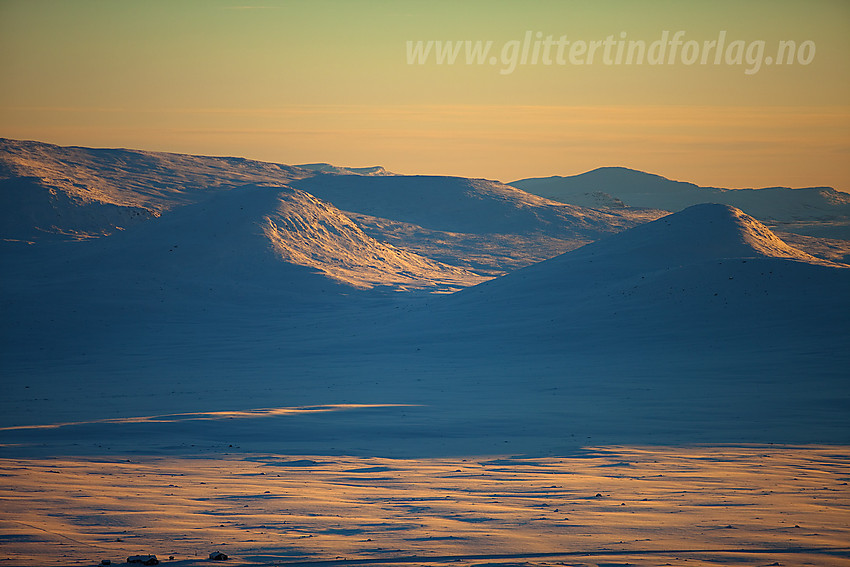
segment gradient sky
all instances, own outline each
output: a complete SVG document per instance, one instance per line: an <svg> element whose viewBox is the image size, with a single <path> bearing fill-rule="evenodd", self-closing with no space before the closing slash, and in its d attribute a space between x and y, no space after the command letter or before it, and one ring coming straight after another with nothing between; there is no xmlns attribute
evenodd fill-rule
<svg viewBox="0 0 850 567"><path fill-rule="evenodd" d="M726 2L632 1L496 1L327 0L91 1L0 0L0 136L70 145L121 147L243 157L293 164L319 161L352 166L381 165L400 173L449 174L509 181L527 177L576 174L604 165L620 165L707 185L734 187L829 185L850 192L850 3L843 0ZM586 65L519 65L508 75L502 62L466 65L463 53L456 64L407 64L407 40L490 40L497 57L507 42L523 40L527 31L588 42L607 38L655 42L666 30L702 44L726 31L727 43L765 41L764 56L774 56L779 40L812 41L816 48L810 64L767 65L748 75L751 64L709 64L607 65L599 59Z"/></svg>

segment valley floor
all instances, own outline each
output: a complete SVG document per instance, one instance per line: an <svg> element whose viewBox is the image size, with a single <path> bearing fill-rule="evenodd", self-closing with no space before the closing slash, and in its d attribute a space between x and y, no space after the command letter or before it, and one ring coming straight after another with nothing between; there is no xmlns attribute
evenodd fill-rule
<svg viewBox="0 0 850 567"><path fill-rule="evenodd" d="M0 565L96 565L104 558L120 564L131 554L155 554L166 565L209 564L208 553L218 550L230 555L229 565L600 565L847 565L850 560L850 489L850 446L731 445L693 446L613 446L585 448L568 457L523 458L506 456L414 459L318 455L248 455L223 452L213 457L101 457L7 458L0 460L0 497L4 506L0 527Z"/></svg>

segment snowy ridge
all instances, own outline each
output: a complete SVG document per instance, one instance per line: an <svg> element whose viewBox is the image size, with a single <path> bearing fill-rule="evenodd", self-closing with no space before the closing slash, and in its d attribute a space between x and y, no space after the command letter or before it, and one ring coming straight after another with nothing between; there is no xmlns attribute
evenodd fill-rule
<svg viewBox="0 0 850 567"><path fill-rule="evenodd" d="M40 179L44 185L78 198L125 206L144 207L162 212L180 204L197 202L206 194L251 183L284 183L291 180L310 175L310 172L289 166L231 157L214 157L124 149L97 149L78 147L66 147L38 142L20 141L0 138L0 178L28 177Z"/></svg>
<svg viewBox="0 0 850 567"><path fill-rule="evenodd" d="M338 209L302 191L293 190L279 195L279 204L274 214L265 217L264 233L282 259L295 264L312 267L335 279L359 288L393 285L399 290L428 288L440 285L456 286L440 289L453 291L488 279L462 269L429 260L420 256L380 242L368 236Z"/></svg>
<svg viewBox="0 0 850 567"><path fill-rule="evenodd" d="M431 176L394 176L379 168L339 168L322 163L297 167L233 158L210 157L131 150L61 147L48 144L0 139L0 240L34 242L89 239L106 236L194 204L200 204L245 185L295 186L338 208L362 232L356 239L368 238L394 249L392 262L382 252L373 257L395 265L387 270L400 274L409 271L407 263L420 264L420 268L399 277L399 286L436 267L450 278L452 287L470 284L556 255L608 234L657 218L662 212L641 210L601 211L561 204L491 181ZM291 231L277 234L277 246L291 255L295 248L305 246L302 238ZM316 267L320 256L330 262L318 268L324 273L341 273L329 260L338 257L340 250L323 255L314 249L309 265ZM383 285L383 269L377 269L374 285ZM280 240L283 236L302 240L290 246ZM367 285L363 277L351 280Z"/></svg>
<svg viewBox="0 0 850 567"><path fill-rule="evenodd" d="M336 166L326 163L313 163L309 164L300 164L294 167L316 172L350 175L379 176L396 175L381 166L359 167L348 167Z"/></svg>
<svg viewBox="0 0 850 567"><path fill-rule="evenodd" d="M506 233L542 233L571 238L575 237L596 238L603 234L610 234L658 217L660 213L656 211L603 211L555 202L494 181L440 176L400 176L372 178L357 176L320 176L294 181L293 185L335 205L342 210L417 225L426 229L469 234Z"/></svg>
<svg viewBox="0 0 850 567"><path fill-rule="evenodd" d="M845 292L850 285L850 266L818 259L785 244L761 223L732 206L707 204L698 205L454 294L439 317L477 321L492 336L528 335L541 345L576 343L597 350L604 340L625 345L643 344L641 336L674 344L689 340L712 345L721 336L732 342L725 347L735 349L764 340L763 335L746 336L755 327L781 328L788 347L801 341L832 343L850 314L850 300ZM493 305L504 306L496 314L489 308ZM433 326L452 327L448 322Z"/></svg>
<svg viewBox="0 0 850 567"><path fill-rule="evenodd" d="M134 226L112 236L88 243L84 248L67 243L63 264L79 254L83 255L76 270L91 271L110 267L131 272L141 270L153 277L175 282L198 281L217 282L218 287L266 286L283 291L304 279L304 268L340 283L362 289L380 286L399 290L422 289L439 292L454 291L486 279L468 271L436 262L380 242L368 236L337 208L301 191L284 186L245 185L213 196L200 203L179 207L149 222ZM318 282L307 279L303 285L307 290L321 287ZM137 267L129 269L125 264L127 258L133 258ZM57 252L50 248L44 251L48 258ZM112 277L123 279L120 273Z"/></svg>
<svg viewBox="0 0 850 567"><path fill-rule="evenodd" d="M220 192L250 183L286 184L289 180L313 174L308 171L288 166L227 157L211 157L121 149L97 149L58 146L39 142L0 139L0 239L34 241L50 239L86 238L110 234L138 221L149 220L177 207L202 201Z"/></svg>
<svg viewBox="0 0 850 567"><path fill-rule="evenodd" d="M710 204L700 204L633 229L616 237L590 245L581 252L585 254L605 254L611 256L632 257L644 262L664 260L671 265L693 263L706 260L736 258L766 257L792 259L815 264L836 265L791 247L770 231L765 225L739 209L728 205Z"/></svg>
<svg viewBox="0 0 850 567"><path fill-rule="evenodd" d="M0 225L2 229L0 239L25 241L29 242L46 239L81 239L101 237L139 222L156 218L160 212L142 206L122 205L56 189L45 185L42 178L35 177L0 178Z"/></svg>
<svg viewBox="0 0 850 567"><path fill-rule="evenodd" d="M684 210L584 246L578 249L486 283L467 293L478 293L485 289L514 288L529 285L537 289L596 289L600 286L617 283L619 278L645 277L649 274L716 263L725 260L765 259L791 261L843 270L849 266L820 259L791 247L777 237L764 225L742 211L727 205L703 204L693 206Z"/></svg>

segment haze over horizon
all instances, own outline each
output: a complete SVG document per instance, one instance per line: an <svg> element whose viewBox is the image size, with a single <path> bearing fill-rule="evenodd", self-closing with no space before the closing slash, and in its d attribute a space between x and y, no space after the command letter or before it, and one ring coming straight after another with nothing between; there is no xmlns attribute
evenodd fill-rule
<svg viewBox="0 0 850 567"><path fill-rule="evenodd" d="M0 2L0 61L5 87L0 95L0 136L68 145L128 148L248 158L287 164L323 162L349 166L381 165L399 173L449 175L510 181L532 177L578 174L601 166L621 166L714 187L827 186L850 192L850 33L850 7L838 1L689 4L608 2L430 2L263 2L260 6L236 1L118 2ZM493 42L482 62L467 62L467 45L458 46L456 63L437 63L436 47L421 62L413 55L418 42ZM647 59L628 63L629 42L644 42ZM791 63L775 64L782 41L795 44ZM666 38L664 57L651 63L652 44ZM719 59L712 42L726 46Z"/></svg>

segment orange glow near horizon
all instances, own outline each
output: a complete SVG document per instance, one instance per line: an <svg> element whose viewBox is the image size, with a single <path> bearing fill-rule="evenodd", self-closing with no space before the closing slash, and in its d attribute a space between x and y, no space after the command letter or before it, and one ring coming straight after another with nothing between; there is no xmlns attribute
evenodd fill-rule
<svg viewBox="0 0 850 567"><path fill-rule="evenodd" d="M232 155L286 164L325 162L349 166L381 165L397 173L480 177L508 182L523 178L578 174L597 167L616 165L633 168L700 185L739 188L773 186L830 186L850 192L850 165L842 158L850 142L850 112L843 108L768 107L610 106L587 107L431 105L378 107L379 106L299 106L281 110L200 109L147 116L141 112L136 128L110 127L111 111L96 112L104 121L81 125L75 118L89 115L69 109L35 109L45 123L29 131L20 126L20 134L35 134L33 139L66 145L91 145L97 147L127 147L150 150L211 155ZM803 164L798 158L802 152L809 157Z"/></svg>
<svg viewBox="0 0 850 567"><path fill-rule="evenodd" d="M451 175L512 181L520 178L576 174L602 166L620 165L702 185L738 188L772 186L830 186L850 192L850 5L825 0L799 5L792 2L720 2L684 8L660 0L639 6L618 0L602 3L536 1L525 3L380 2L319 0L308 3L273 0L257 7L224 0L171 3L22 2L10 0L0 4L0 63L6 84L0 96L0 136L68 145L129 148L196 154L238 156L281 163L327 162L347 166L381 165L397 173ZM768 55L781 40L816 45L810 64L762 65L749 75L746 64L723 64L605 65L518 65L512 74L500 74L502 49L531 32L585 41L624 37L649 42L672 29L697 46L717 40L721 31L744 48L762 40ZM493 41L493 64L411 64L405 59L408 40Z"/></svg>

